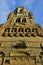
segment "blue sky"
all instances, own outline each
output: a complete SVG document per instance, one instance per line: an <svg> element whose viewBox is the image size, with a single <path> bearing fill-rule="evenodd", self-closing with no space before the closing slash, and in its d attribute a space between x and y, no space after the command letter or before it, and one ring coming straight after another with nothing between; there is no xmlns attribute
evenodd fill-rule
<svg viewBox="0 0 43 65"><path fill-rule="evenodd" d="M34 18L36 23L39 23L43 28L43 0L0 0L0 24L5 23L7 20L8 14L15 9L20 6L22 6L26 8L27 9L29 9L27 10L33 12Z"/></svg>

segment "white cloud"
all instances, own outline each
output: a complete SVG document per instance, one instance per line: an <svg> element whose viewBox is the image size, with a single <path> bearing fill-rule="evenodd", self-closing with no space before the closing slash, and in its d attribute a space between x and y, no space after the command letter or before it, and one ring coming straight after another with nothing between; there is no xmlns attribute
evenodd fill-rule
<svg viewBox="0 0 43 65"><path fill-rule="evenodd" d="M0 24L6 22L8 14L9 14L11 10L10 11L10 7L11 5L15 5L15 0L0 0ZM9 2L9 6L8 4ZM11 3L11 4L10 5L10 3Z"/></svg>

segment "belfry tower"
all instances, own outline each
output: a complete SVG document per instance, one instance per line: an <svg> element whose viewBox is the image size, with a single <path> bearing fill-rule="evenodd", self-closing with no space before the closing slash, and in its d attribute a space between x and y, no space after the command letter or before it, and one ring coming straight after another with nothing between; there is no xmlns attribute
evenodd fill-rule
<svg viewBox="0 0 43 65"><path fill-rule="evenodd" d="M6 63L10 64L11 65L16 64L14 65L18 65L19 62L19 65L29 65L27 64L33 65L37 64L37 65L41 64L39 65L43 65L43 31L42 27L38 24L35 23L33 13L32 12L28 12L28 10L23 7L19 7L17 8L12 12L8 15L7 22L5 24L1 24L0 27L0 59L2 56L2 59L4 54L4 61L6 62L1 62L5 65L6 65ZM21 61L19 60L23 60L23 62ZM27 61L28 60L30 61Z"/></svg>

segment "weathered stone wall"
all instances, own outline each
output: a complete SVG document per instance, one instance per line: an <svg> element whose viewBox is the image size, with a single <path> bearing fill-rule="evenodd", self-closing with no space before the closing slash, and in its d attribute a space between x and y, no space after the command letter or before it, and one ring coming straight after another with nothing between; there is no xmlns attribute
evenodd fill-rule
<svg viewBox="0 0 43 65"><path fill-rule="evenodd" d="M0 25L0 54L3 52L5 54L4 61L3 65L6 65L5 60L7 60L5 59L10 60L10 65L14 64L17 65L18 65L19 62L19 65L30 65L28 64L32 65L36 65L35 64L39 65L43 65L43 61L42 63L43 59L43 30L39 24L35 24L34 19L34 17L32 13L27 11L25 8L21 7L18 8L14 10L14 11L10 13L7 19L7 22L4 24ZM24 48L21 44L21 43L24 44L25 42L26 48ZM20 46L18 47L23 47L18 49L19 48L17 48L18 42ZM7 62L7 65L9 64L8 60ZM2 58L0 57L1 58L0 63L2 60ZM30 61L27 61L28 60Z"/></svg>

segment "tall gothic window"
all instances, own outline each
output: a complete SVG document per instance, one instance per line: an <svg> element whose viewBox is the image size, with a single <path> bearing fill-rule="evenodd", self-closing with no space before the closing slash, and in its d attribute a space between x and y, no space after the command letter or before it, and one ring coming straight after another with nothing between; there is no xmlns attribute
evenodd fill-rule
<svg viewBox="0 0 43 65"><path fill-rule="evenodd" d="M22 21L22 23L26 23L26 18L23 18Z"/></svg>
<svg viewBox="0 0 43 65"><path fill-rule="evenodd" d="M20 18L17 18L16 21L18 23L20 23Z"/></svg>

